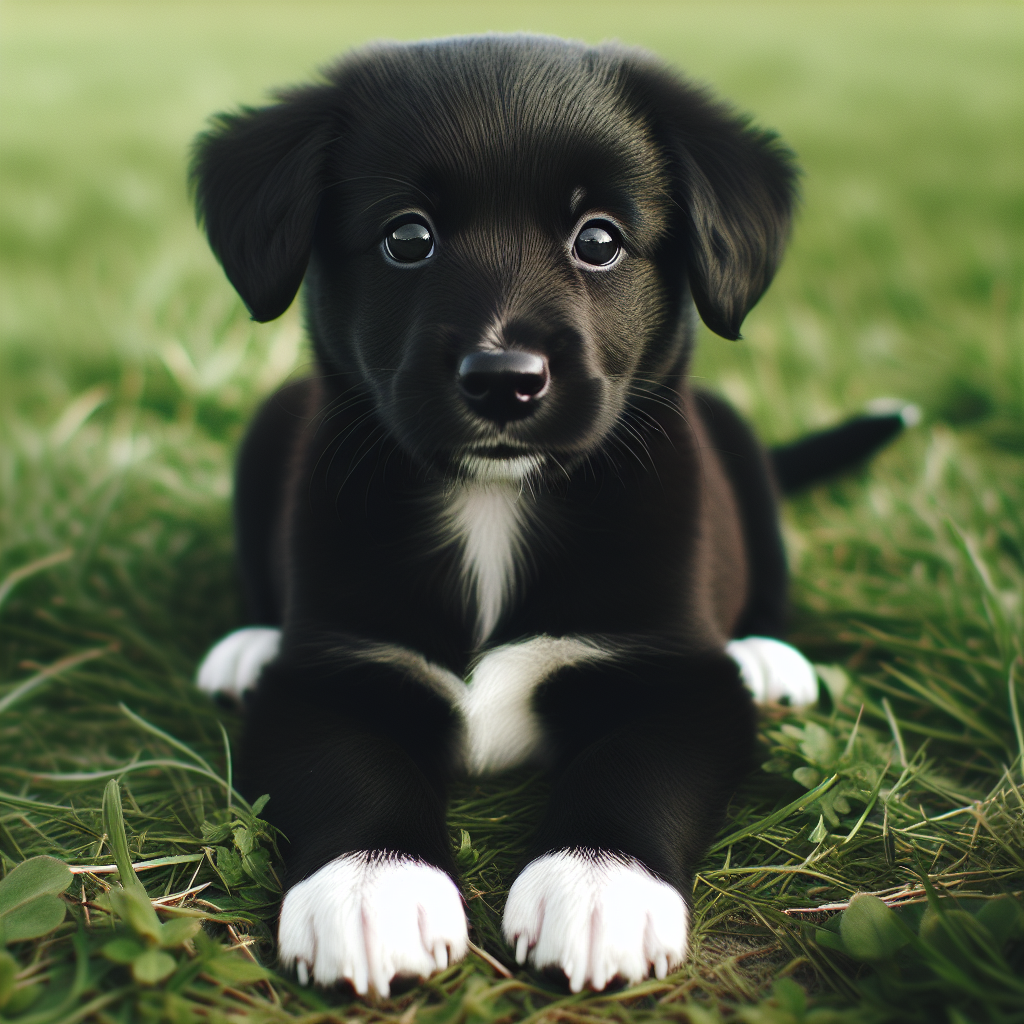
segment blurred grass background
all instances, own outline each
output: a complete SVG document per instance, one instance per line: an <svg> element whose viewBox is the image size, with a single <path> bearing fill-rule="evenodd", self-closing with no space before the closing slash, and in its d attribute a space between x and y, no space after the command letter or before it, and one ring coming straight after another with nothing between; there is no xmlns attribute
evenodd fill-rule
<svg viewBox="0 0 1024 1024"><path fill-rule="evenodd" d="M89 864L109 862L98 811L101 783L136 757L181 755L118 710L121 701L226 770L215 710L190 687L195 662L211 641L240 621L232 574L228 502L232 451L259 398L308 363L296 308L275 324L252 325L195 227L184 183L189 142L212 112L262 100L270 87L307 80L317 67L362 41L496 30L545 32L592 41L613 38L647 47L783 134L804 168L803 204L784 268L734 344L705 333L694 372L738 404L769 441L784 440L890 394L918 402L925 422L862 471L788 505L786 527L795 578L795 639L832 674L829 695L816 711L768 715L763 736L773 772L753 779L732 810L744 840L712 855L696 891L695 957L679 978L638 998L563 999L533 977L505 983L479 960L391 1007L343 1011L376 1019L415 1008L422 1019L652 1019L863 1020L1019 1020L1007 1001L982 1005L958 982L923 982L912 970L891 990L821 944L781 909L828 905L858 890L900 889L920 863L951 892L1021 892L1020 730L1010 703L1020 664L1024 480L1024 89L1024 22L1020 3L461 3L5 2L0 7L0 577L56 551L70 556L0 596L0 681L0 847L5 869L32 852ZM74 990L83 1006L108 998L94 1019L196 1019L229 1012L259 1019L327 1012L314 993L298 993L281 980L236 999L221 982L184 979L195 950L184 952L176 992L137 985L108 1000L123 977L91 947L84 982L69 981L71 942L63 932L50 944L17 946L26 1015L63 1022L57 995ZM231 842L214 829L232 820L222 791L174 768L123 773L131 848L141 857L225 849L226 876L201 863L198 883L243 933L262 941L273 912L273 878L234 886ZM496 785L463 793L451 817L481 945L504 957L493 925L531 804ZM836 770L840 787L778 823L772 813ZM171 895L187 883L192 863L143 875ZM57 661L96 649L101 655L17 690ZM807 1010L793 990L770 987L778 973L796 978L818 1008ZM90 874L80 896L88 902L103 886ZM979 814L934 820L967 805Z"/></svg>

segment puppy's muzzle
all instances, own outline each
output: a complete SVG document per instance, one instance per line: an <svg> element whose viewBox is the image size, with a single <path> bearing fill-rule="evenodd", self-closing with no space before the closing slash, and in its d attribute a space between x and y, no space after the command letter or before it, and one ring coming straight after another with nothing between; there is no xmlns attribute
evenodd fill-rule
<svg viewBox="0 0 1024 1024"><path fill-rule="evenodd" d="M539 354L516 350L494 352L474 352L464 357L459 365L457 378L460 391L470 408L479 415L500 424L530 416L548 391L551 382L547 358Z"/></svg>

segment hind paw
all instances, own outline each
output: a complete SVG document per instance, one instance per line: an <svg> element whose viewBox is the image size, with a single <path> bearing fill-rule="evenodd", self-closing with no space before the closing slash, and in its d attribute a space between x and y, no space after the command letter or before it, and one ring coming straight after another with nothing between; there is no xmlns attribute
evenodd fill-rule
<svg viewBox="0 0 1024 1024"><path fill-rule="evenodd" d="M739 666L744 684L758 703L776 702L786 698L793 707L815 703L819 694L816 674L810 662L795 648L778 640L764 637L748 637L728 642L725 650Z"/></svg>
<svg viewBox="0 0 1024 1024"><path fill-rule="evenodd" d="M238 699L248 690L254 687L264 667L277 656L280 647L281 631L275 628L261 627L247 627L235 631L222 638L206 655L198 669L196 679L199 688L210 695L223 694Z"/></svg>

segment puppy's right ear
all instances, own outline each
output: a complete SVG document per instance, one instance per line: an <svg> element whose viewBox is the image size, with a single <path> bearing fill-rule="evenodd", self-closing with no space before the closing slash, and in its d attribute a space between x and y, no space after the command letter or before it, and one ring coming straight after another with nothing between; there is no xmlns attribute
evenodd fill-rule
<svg viewBox="0 0 1024 1024"><path fill-rule="evenodd" d="M196 139L189 175L199 221L205 228L212 249L255 321L265 322L280 316L293 301L307 268L324 180L326 149L331 136L330 115L315 88L287 94L278 105L215 116L211 128Z"/></svg>

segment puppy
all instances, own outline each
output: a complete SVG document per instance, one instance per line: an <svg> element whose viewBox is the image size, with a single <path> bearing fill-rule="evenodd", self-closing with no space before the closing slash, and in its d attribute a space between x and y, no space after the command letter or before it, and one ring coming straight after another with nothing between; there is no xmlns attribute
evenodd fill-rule
<svg viewBox="0 0 1024 1024"><path fill-rule="evenodd" d="M273 105L219 116L197 142L192 171L198 214L225 272L258 322L281 316L301 285L317 371L266 402L241 448L236 485L237 550L252 623L213 648L198 673L203 689L247 696L241 775L249 793L270 793L268 813L287 838L288 885L279 922L279 956L306 979L387 995L395 975L426 976L465 954L468 934L444 808L453 772L492 773L534 761L551 771L551 801L505 907L503 928L519 962L563 970L573 991L670 972L685 959L692 874L753 754L756 698L812 701L817 687L808 662L782 642L787 581L771 467L757 440L723 401L693 392L686 375L698 321L730 340L773 277L787 241L797 171L779 140L637 51L525 36L490 36L371 47L343 60L317 84L280 93Z"/></svg>

